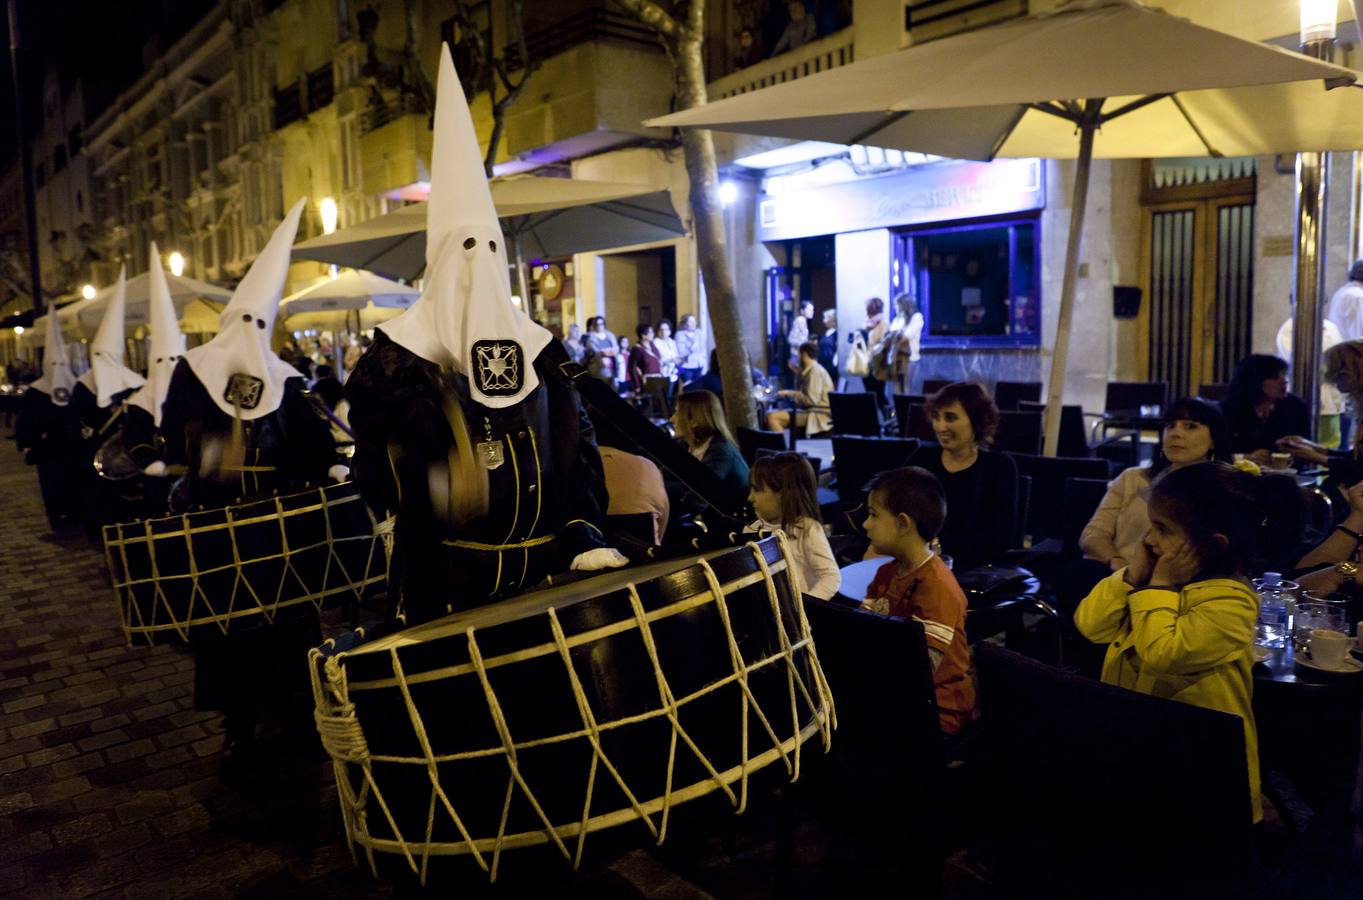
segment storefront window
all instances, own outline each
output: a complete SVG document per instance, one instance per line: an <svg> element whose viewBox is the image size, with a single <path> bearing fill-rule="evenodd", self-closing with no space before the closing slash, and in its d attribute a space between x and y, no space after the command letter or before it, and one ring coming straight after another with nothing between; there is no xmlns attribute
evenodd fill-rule
<svg viewBox="0 0 1363 900"><path fill-rule="evenodd" d="M923 347L1023 347L1040 345L1040 313L1037 220L1029 219L908 232L901 235L899 280L916 296L925 319Z"/></svg>

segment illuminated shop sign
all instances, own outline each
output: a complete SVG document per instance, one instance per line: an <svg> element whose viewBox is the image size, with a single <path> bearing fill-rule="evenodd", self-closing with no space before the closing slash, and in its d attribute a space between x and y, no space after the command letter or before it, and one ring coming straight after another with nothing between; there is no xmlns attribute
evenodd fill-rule
<svg viewBox="0 0 1363 900"><path fill-rule="evenodd" d="M760 241L775 241L869 229L944 222L1038 210L1045 207L1043 164L1038 159L998 160L991 163L955 162L926 166L884 176L760 198L759 203L758 231Z"/></svg>

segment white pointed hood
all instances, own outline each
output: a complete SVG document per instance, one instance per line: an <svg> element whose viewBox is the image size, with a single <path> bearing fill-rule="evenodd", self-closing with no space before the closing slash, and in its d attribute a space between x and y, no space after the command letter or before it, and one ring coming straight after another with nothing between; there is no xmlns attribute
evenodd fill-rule
<svg viewBox="0 0 1363 900"><path fill-rule="evenodd" d="M142 386L146 379L124 365L125 335L126 283L125 269L121 267L115 289L90 347L91 366L78 380L95 395L99 408L108 407L114 396L124 391Z"/></svg>
<svg viewBox="0 0 1363 900"><path fill-rule="evenodd" d="M184 358L220 409L230 416L238 415L244 420L253 420L274 412L282 402L285 380L302 375L279 357L269 346L288 271L292 246L306 198L293 206L241 281L220 317L218 334L209 342L186 352Z"/></svg>
<svg viewBox="0 0 1363 900"><path fill-rule="evenodd" d="M532 363L553 337L511 301L506 248L484 170L482 156L463 90L456 75L448 48L442 44L434 125L431 186L427 211L427 263L424 293L405 313L378 327L395 342L425 360L467 375L474 401L495 409L521 402L539 384Z"/></svg>
<svg viewBox="0 0 1363 900"><path fill-rule="evenodd" d="M162 408L175 366L185 353L186 341L181 332L165 275L162 269L157 245L153 242L150 250L152 263L149 273L149 326L150 330L148 375L144 386L129 398L129 404L138 406L151 414L157 426L161 423Z"/></svg>
<svg viewBox="0 0 1363 900"><path fill-rule="evenodd" d="M33 382L30 388L47 394L55 405L64 406L69 403L71 392L77 384L77 380L71 369L67 345L62 332L56 305L49 305L46 317L46 329L44 349L43 374L40 378Z"/></svg>

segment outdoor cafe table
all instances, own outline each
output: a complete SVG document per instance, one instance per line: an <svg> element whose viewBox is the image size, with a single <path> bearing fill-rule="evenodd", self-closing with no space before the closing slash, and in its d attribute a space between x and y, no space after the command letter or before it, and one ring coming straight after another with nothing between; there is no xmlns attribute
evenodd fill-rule
<svg viewBox="0 0 1363 900"><path fill-rule="evenodd" d="M1318 673L1297 665L1290 637L1285 648L1271 650L1267 659L1253 666L1254 692L1253 703L1263 771L1283 774L1303 799L1318 811L1341 813L1363 776L1360 754L1360 731L1363 726L1363 673L1339 675Z"/></svg>

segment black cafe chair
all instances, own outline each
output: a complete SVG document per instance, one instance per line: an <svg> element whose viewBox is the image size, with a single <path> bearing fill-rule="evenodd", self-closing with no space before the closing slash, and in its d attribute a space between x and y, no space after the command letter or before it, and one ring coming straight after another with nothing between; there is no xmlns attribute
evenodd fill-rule
<svg viewBox="0 0 1363 900"><path fill-rule="evenodd" d="M834 392L829 395L829 410L832 421L832 435L879 436L882 432L879 412L874 394L863 392Z"/></svg>
<svg viewBox="0 0 1363 900"><path fill-rule="evenodd" d="M1023 401L1034 402L1041 402L1042 382L1024 382L998 381L995 386L993 398L997 407L1001 411L1018 410L1018 404Z"/></svg>
<svg viewBox="0 0 1363 900"><path fill-rule="evenodd" d="M1243 725L1237 716L1167 699L1148 696L1075 675L985 642L974 646L986 771L975 815L983 841L996 850L994 887L1003 896L1107 897L1233 897L1253 895L1253 833Z"/></svg>
<svg viewBox="0 0 1363 900"><path fill-rule="evenodd" d="M736 435L741 456L751 466L761 451L779 452L787 450L786 433L749 428L744 426L739 426Z"/></svg>

